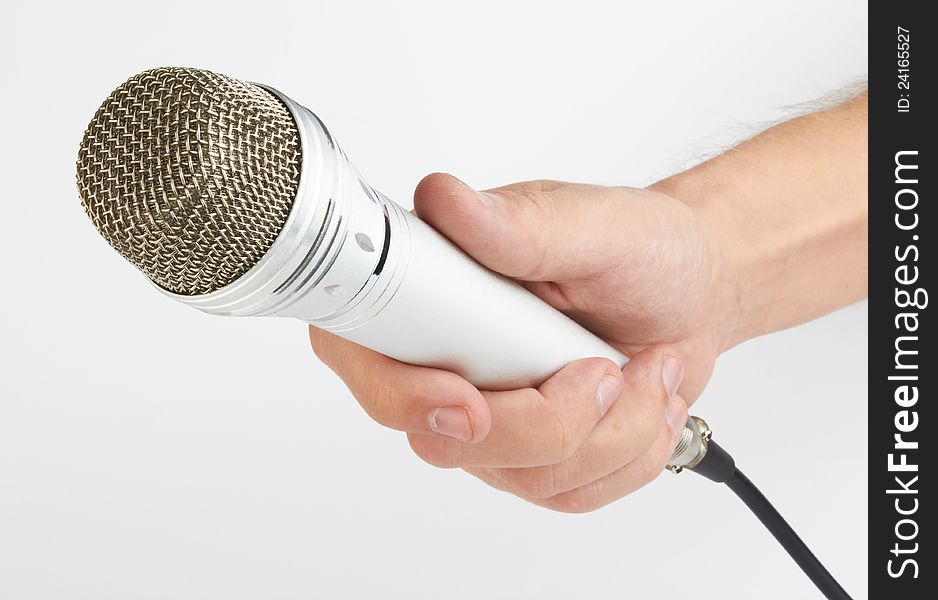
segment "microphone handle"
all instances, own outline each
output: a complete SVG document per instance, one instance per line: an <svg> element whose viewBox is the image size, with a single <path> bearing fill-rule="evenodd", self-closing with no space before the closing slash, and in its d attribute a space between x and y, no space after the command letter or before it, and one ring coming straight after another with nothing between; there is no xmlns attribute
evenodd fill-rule
<svg viewBox="0 0 938 600"><path fill-rule="evenodd" d="M627 357L517 283L485 268L465 254L434 229L410 213L379 194L388 214L387 259L377 278L389 283L375 286L370 296L379 298L352 311L358 318L327 322L315 318L309 321L347 339L404 362L441 368L457 373L481 389L498 390L535 387L570 362L587 357L604 357L623 367Z"/></svg>

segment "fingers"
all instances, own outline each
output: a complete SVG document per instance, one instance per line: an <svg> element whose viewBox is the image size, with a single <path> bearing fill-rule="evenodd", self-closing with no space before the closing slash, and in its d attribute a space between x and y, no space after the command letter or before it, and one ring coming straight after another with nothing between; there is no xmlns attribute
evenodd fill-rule
<svg viewBox="0 0 938 600"><path fill-rule="evenodd" d="M663 436L677 438L684 426L687 410L683 399L675 394L682 375L680 364L672 355L673 347L659 347L646 350L636 355L623 371L624 383L622 397L596 427L579 449L568 459L561 462L532 468L512 469L501 469L500 475L511 490L524 497L533 498L548 498L585 485L615 472L644 454Z"/></svg>
<svg viewBox="0 0 938 600"><path fill-rule="evenodd" d="M492 413L492 426L487 438L475 444L465 444L457 440L412 433L407 436L415 453L430 464L442 467L484 466L489 467L526 467L553 464L564 461L571 457L588 437L602 417L620 397L623 382L622 373L614 363L605 359L593 358L574 362L562 369L538 388L499 392L483 392Z"/></svg>
<svg viewBox="0 0 938 600"><path fill-rule="evenodd" d="M579 513L593 511L633 492L651 482L662 473L674 449L677 440L669 430L660 432L652 446L643 454L628 464L609 475L583 486L546 498L531 498L530 501L550 509L564 512Z"/></svg>
<svg viewBox="0 0 938 600"><path fill-rule="evenodd" d="M581 513L596 510L635 491L651 482L662 473L678 440L669 428L659 432L651 446L644 452L626 465L599 479L550 496L527 495L519 491L515 481L506 476L506 470L475 467L464 469L468 472L494 488L514 494L530 502L556 511L572 513ZM678 395L672 400L683 405L683 399ZM686 419L686 407L681 410Z"/></svg>
<svg viewBox="0 0 938 600"><path fill-rule="evenodd" d="M309 337L318 356L341 377L369 415L384 425L407 432L413 450L426 461L439 467L462 467L495 486L552 509L570 512L593 510L637 489L652 480L663 468L686 421L687 410L683 398L676 394L684 373L672 346L651 347L636 355L621 371L609 360L594 358L571 363L537 388L500 392L481 392L455 374L441 370L404 364L313 327Z"/></svg>
<svg viewBox="0 0 938 600"><path fill-rule="evenodd" d="M622 371L606 359L586 359L570 364L536 389L481 393L457 375L444 371L401 363L311 326L310 339L319 358L338 373L369 415L384 425L407 432L413 450L426 461L439 467L462 467L492 485L549 508L567 512L591 511L627 494L651 481L661 472L676 443L688 413L683 399L676 393L684 373L671 346L652 347L636 355Z"/></svg>
<svg viewBox="0 0 938 600"><path fill-rule="evenodd" d="M374 420L393 429L455 439L465 442L477 442L488 435L491 424L491 414L484 398L476 388L457 375L447 371L403 363L343 339L323 330L310 326L309 333L312 346L317 356L341 378L364 409Z"/></svg>
<svg viewBox="0 0 938 600"><path fill-rule="evenodd" d="M564 184L547 181L522 183L478 193L454 177L444 174L434 174L425 178L417 187L414 201L417 214L488 268L514 278L532 281L579 279L604 271L623 258L610 252L610 248L623 248L631 230L642 229L648 211L639 210L643 191L593 186ZM634 205L636 210L624 211L623 207ZM589 210L583 210L583 205L589 203Z"/></svg>

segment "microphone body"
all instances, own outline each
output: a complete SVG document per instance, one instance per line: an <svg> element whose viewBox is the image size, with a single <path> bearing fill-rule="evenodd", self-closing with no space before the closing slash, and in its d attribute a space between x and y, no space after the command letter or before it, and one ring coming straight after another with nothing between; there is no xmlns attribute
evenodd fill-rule
<svg viewBox="0 0 938 600"><path fill-rule="evenodd" d="M467 256L434 229L369 186L356 171L320 120L313 113L276 91L266 87L284 103L297 123L303 158L297 198L280 235L256 265L237 280L213 293L191 296L160 290L177 300L213 314L245 316L283 316L297 318L398 360L455 371L479 388L494 390L536 386L568 363L586 357L605 357L622 366L628 361L625 356L515 282L490 271Z"/></svg>

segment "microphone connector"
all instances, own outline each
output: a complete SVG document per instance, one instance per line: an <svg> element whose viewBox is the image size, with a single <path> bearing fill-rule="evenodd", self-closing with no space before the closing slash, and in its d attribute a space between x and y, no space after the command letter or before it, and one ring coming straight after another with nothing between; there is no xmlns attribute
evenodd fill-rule
<svg viewBox="0 0 938 600"><path fill-rule="evenodd" d="M684 428L677 444L666 467L670 471L675 474L679 473L685 468L693 469L703 460L707 453L712 433L706 422L701 417L690 416Z"/></svg>

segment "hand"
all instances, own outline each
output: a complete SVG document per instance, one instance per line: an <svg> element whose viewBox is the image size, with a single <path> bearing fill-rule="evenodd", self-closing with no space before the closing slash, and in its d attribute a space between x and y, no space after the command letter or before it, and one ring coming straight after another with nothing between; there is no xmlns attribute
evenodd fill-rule
<svg viewBox="0 0 938 600"><path fill-rule="evenodd" d="M547 181L517 184L479 193L449 175L425 177L415 192L416 213L486 267L523 282L525 286L632 358L622 371L606 359L585 359L567 366L537 388L502 392L480 391L454 373L405 364L312 327L309 332L315 353L340 376L371 417L387 426L407 432L413 450L427 462L442 467L461 467L491 485L552 509L574 512L593 510L646 484L662 471L685 421L687 404L693 402L706 384L722 346L733 292L732 273L721 253L720 240L689 207L667 195L647 190L579 185Z"/></svg>

